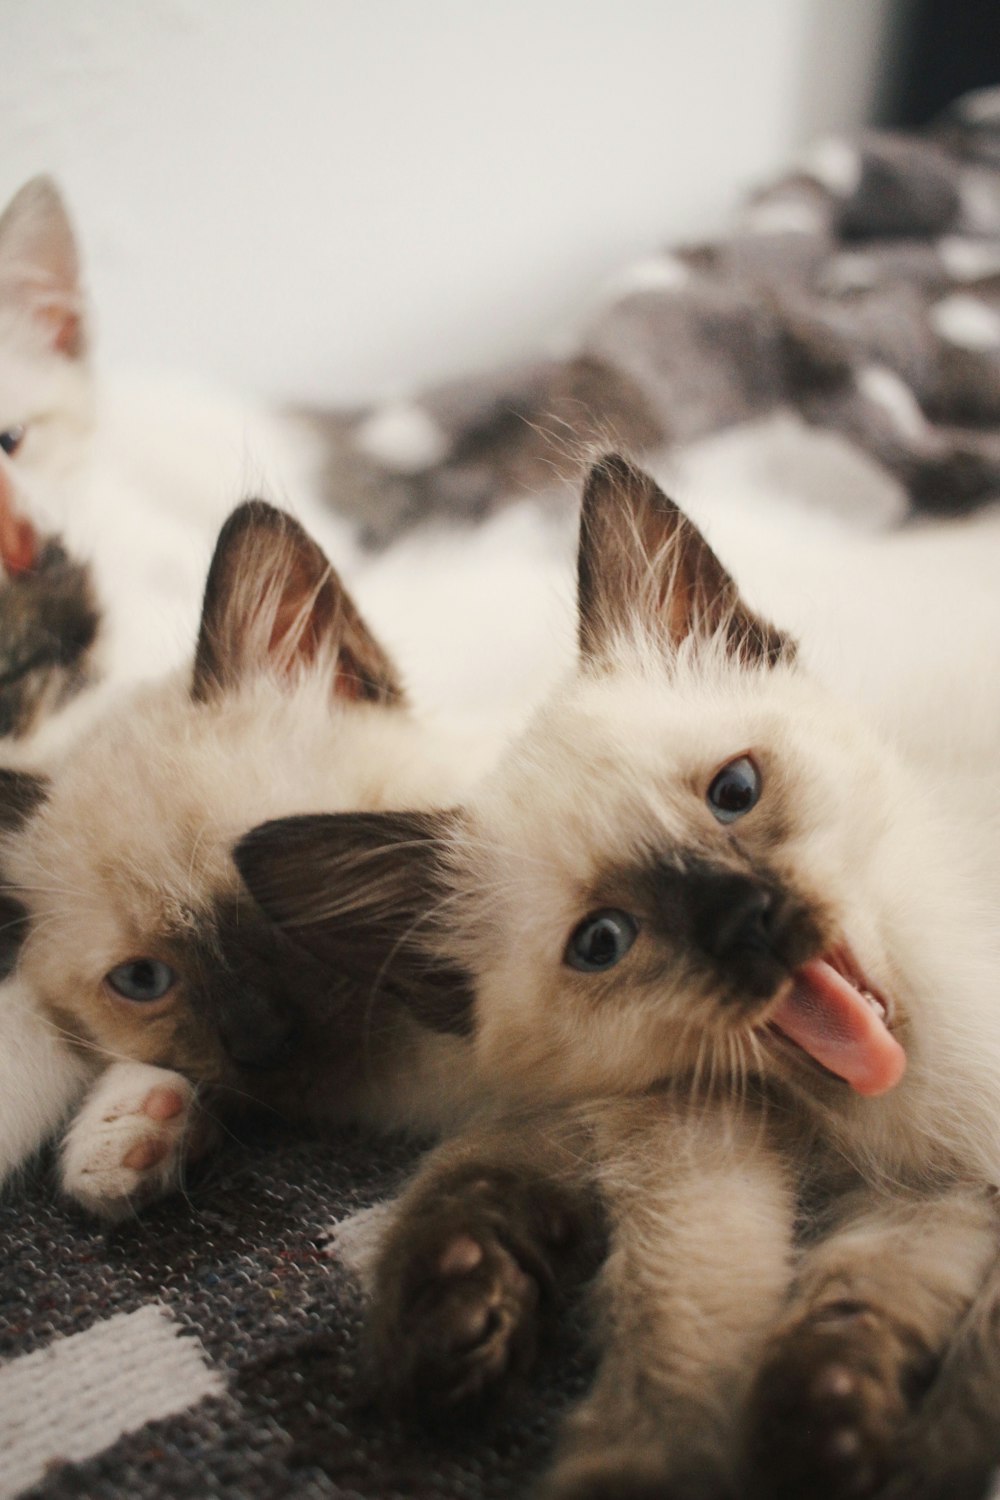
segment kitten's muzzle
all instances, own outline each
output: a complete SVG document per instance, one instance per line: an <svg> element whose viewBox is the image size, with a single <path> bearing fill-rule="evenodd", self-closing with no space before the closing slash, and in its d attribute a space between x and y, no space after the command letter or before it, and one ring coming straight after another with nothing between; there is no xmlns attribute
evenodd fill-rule
<svg viewBox="0 0 1000 1500"><path fill-rule="evenodd" d="M265 994L243 987L238 998L220 1017L219 1032L223 1047L230 1060L239 1066L259 1070L275 1069L287 1063L295 1051L299 1038L296 1018L280 1012Z"/></svg>
<svg viewBox="0 0 1000 1500"><path fill-rule="evenodd" d="M682 874L672 892L675 913L686 939L702 961L708 960L719 999L725 1003L757 1002L770 999L787 980L790 972L815 950L818 939L816 923L805 906L778 883L754 873L736 872L703 864Z"/></svg>

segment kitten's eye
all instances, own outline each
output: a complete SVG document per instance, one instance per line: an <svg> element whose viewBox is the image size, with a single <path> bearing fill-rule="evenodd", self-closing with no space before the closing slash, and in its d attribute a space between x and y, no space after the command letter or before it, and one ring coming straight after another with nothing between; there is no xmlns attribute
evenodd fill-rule
<svg viewBox="0 0 1000 1500"><path fill-rule="evenodd" d="M634 918L624 911L609 909L590 914L574 931L565 950L564 961L567 965L582 972L598 972L612 968L623 958L633 944L638 932L638 926Z"/></svg>
<svg viewBox="0 0 1000 1500"><path fill-rule="evenodd" d="M723 767L713 779L708 789L707 800L713 814L722 823L734 822L752 809L759 799L761 791L761 777L752 759L747 756L742 756Z"/></svg>
<svg viewBox="0 0 1000 1500"><path fill-rule="evenodd" d="M120 995L132 1001L149 1002L160 999L173 987L177 977L174 971L166 964L154 959L139 959L116 967L106 977L107 983Z"/></svg>
<svg viewBox="0 0 1000 1500"><path fill-rule="evenodd" d="M25 435L25 428L21 425L17 425L0 432L0 450L9 457L13 456L21 445Z"/></svg>

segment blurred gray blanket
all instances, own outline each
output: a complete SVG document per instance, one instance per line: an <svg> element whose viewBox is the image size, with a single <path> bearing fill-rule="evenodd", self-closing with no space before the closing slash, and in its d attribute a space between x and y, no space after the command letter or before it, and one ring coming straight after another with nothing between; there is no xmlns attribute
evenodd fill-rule
<svg viewBox="0 0 1000 1500"><path fill-rule="evenodd" d="M1000 493L1000 89L969 96L923 137L874 132L821 144L797 168L749 198L725 238L656 253L624 270L583 324L571 353L427 389L411 399L351 413L312 413L331 437L330 493L335 505L359 519L369 544L384 545L402 528L428 518L476 518L506 500L578 474L583 451L620 444L634 455L694 440L782 409L847 438L897 481L913 511L957 515Z"/></svg>

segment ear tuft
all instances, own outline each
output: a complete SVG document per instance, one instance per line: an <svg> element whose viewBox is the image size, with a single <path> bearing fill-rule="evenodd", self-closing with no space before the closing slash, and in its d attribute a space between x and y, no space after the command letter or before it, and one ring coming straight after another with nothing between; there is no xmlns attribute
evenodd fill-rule
<svg viewBox="0 0 1000 1500"><path fill-rule="evenodd" d="M58 189L50 176L37 176L22 187L0 217L0 302L13 307L30 319L53 351L75 360L86 353L85 302L81 285L79 260L73 228Z"/></svg>
<svg viewBox="0 0 1000 1500"><path fill-rule="evenodd" d="M335 973L350 975L358 984L361 1002L389 993L425 1024L438 1031L465 1033L471 1028L472 986L466 971L436 950L434 922L450 887L444 853L456 813L352 812L291 817L262 824L240 840L233 852L245 884L265 913L287 936Z"/></svg>
<svg viewBox="0 0 1000 1500"><path fill-rule="evenodd" d="M392 662L366 626L349 593L319 547L297 521L283 511L260 500L248 500L235 509L221 529L207 578L191 691L196 701L207 701L232 690L253 675L269 671L288 676L307 666L329 666L332 693L345 699L390 705L402 702L404 693Z"/></svg>
<svg viewBox="0 0 1000 1500"><path fill-rule="evenodd" d="M578 636L581 655L589 664L608 665L620 640L640 634L660 641L669 652L677 649L687 638L721 639L731 655L752 664L771 665L795 658L795 643L746 606L736 584L694 524L648 475L617 454L606 455L593 466L586 479L582 500L578 557Z"/></svg>

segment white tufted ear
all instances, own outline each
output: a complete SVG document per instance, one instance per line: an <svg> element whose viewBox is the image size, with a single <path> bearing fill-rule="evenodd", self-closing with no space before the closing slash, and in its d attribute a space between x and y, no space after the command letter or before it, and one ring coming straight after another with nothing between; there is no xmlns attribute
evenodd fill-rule
<svg viewBox="0 0 1000 1500"><path fill-rule="evenodd" d="M21 188L0 218L0 306L6 305L29 319L52 350L70 358L80 358L86 353L85 302L81 286L79 259L73 230L59 191L48 176L38 176Z"/></svg>

